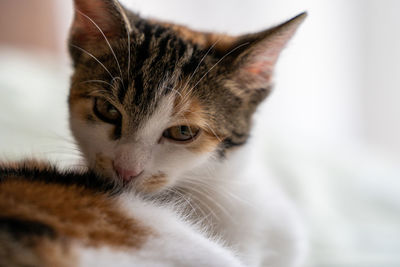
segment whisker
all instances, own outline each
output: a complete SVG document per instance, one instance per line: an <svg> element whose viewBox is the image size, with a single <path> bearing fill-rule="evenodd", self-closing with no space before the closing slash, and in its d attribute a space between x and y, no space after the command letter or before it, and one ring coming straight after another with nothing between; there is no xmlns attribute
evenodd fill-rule
<svg viewBox="0 0 400 267"><path fill-rule="evenodd" d="M105 66L102 62L101 62L92 54L86 50L76 45L72 44L69 45L85 53L90 56L104 68L110 76L112 78L114 77L111 73Z"/></svg>
<svg viewBox="0 0 400 267"><path fill-rule="evenodd" d="M83 155L83 153L78 149L70 147L66 147L58 146L54 147L53 145L47 145L45 146L57 149L60 149L61 153L63 151L74 153L76 153L78 155Z"/></svg>
<svg viewBox="0 0 400 267"><path fill-rule="evenodd" d="M192 190L200 194L201 194L208 199L217 207L233 222L235 222L234 218L230 215L230 212L217 201L205 192L200 191L200 189L197 189L192 187L191 190ZM204 187L199 187L202 189L204 189Z"/></svg>
<svg viewBox="0 0 400 267"><path fill-rule="evenodd" d="M202 122L213 134L217 139L220 142L224 141L222 140L223 139L219 137L216 133L211 127L208 123L204 122ZM182 116L185 121L188 122L188 120L184 117L186 116ZM186 111L189 113L195 113L192 111Z"/></svg>
<svg viewBox="0 0 400 267"><path fill-rule="evenodd" d="M130 35L132 31L132 26L131 28L130 22L125 13L122 7L118 1L116 1L116 4L119 9L119 11L125 23L124 23L126 30L127 36L128 54L128 58L127 73L128 83L130 79L130 70L131 52L131 37ZM122 77L122 74L121 75Z"/></svg>
<svg viewBox="0 0 400 267"><path fill-rule="evenodd" d="M173 92L174 92L180 96L182 99L183 97L183 96L180 92L173 88L169 87L163 87L165 88L172 91Z"/></svg>
<svg viewBox="0 0 400 267"><path fill-rule="evenodd" d="M196 218L196 224L201 223L205 220L210 218L211 213L207 214L204 210L199 204L204 204L200 199L198 199L190 193L186 192L187 191L188 190L184 190L185 192L181 192L181 188L177 187L179 188L170 188L166 190L173 194L169 197L166 198L170 200L172 196L173 202L174 201L178 201L176 203L179 207L179 200L180 202L182 197L189 206L195 211ZM198 216L197 211L201 212L201 216ZM199 218L202 217L201 221L197 221L198 217ZM210 207L205 204L206 207L210 210ZM208 225L211 225L211 222L209 221ZM196 199L196 201L192 201L192 199ZM193 215L189 214L189 218ZM215 216L217 215L213 214L215 218Z"/></svg>
<svg viewBox="0 0 400 267"><path fill-rule="evenodd" d="M56 151L43 151L41 152L37 152L37 154L45 156L46 155L51 155L55 156L56 155L65 156L69 156L74 158L73 160L81 158L81 155L74 154L70 152Z"/></svg>
<svg viewBox="0 0 400 267"><path fill-rule="evenodd" d="M112 79L112 83L113 83L117 80L119 80L121 83L124 89L125 89L125 86L123 81L121 77L115 77ZM118 87L116 85L112 87L115 89Z"/></svg>
<svg viewBox="0 0 400 267"><path fill-rule="evenodd" d="M205 59L207 56L211 51L217 44L220 40L219 38L218 40L216 40L212 46L208 49L204 56L203 56L193 72L189 78L187 82L184 87L185 89L186 87L189 83L195 74L198 70L201 64Z"/></svg>
<svg viewBox="0 0 400 267"><path fill-rule="evenodd" d="M121 76L122 78L122 71L119 62L113 49L108 39L101 28L98 25L95 21L94 21L88 16L79 10L77 10L77 12L86 18L94 24L94 25L100 32L104 38L114 57L118 66Z"/></svg>
<svg viewBox="0 0 400 267"><path fill-rule="evenodd" d="M192 186L190 187L185 187L187 190L195 192L201 196L205 197L207 199L217 207L228 217L230 217L230 219L233 219L226 208L225 208L219 203L205 192L201 191L200 190L200 189L195 188ZM183 184L187 181L182 181L182 185ZM202 204L205 205L206 205L204 201ZM212 211L212 210L213 209L209 210ZM210 208L209 205L208 207ZM214 211L213 213L215 214Z"/></svg>
<svg viewBox="0 0 400 267"><path fill-rule="evenodd" d="M222 140L211 127L210 125L209 127L209 124L205 122L203 122L203 123L213 134L217 139L219 142L222 142Z"/></svg>
<svg viewBox="0 0 400 267"><path fill-rule="evenodd" d="M130 80L130 69L131 53L131 46L130 41L131 43L130 38L130 33L129 31L127 35L128 37L128 59L127 74L127 79L129 83Z"/></svg>
<svg viewBox="0 0 400 267"><path fill-rule="evenodd" d="M207 74L213 70L220 62L235 51L244 46L248 45L250 43L248 42L242 44L237 46L231 50L227 53L212 66L199 80L190 90L189 92L190 92L205 78Z"/></svg>
<svg viewBox="0 0 400 267"><path fill-rule="evenodd" d="M215 193L220 194L226 198L227 199L233 198L243 203L252 207L254 206L253 204L246 200L238 196L230 191L225 189L224 187L219 185L215 183L214 182L213 187L211 186L206 182L202 180L187 179L185 182L190 183L194 185L203 187L213 191ZM211 180L215 181L214 177L212 177L211 170L207 167L208 178L213 179ZM232 183L232 181L228 180L222 180L225 182ZM217 189L213 188L215 187L219 187ZM239 186L242 183L238 183Z"/></svg>
<svg viewBox="0 0 400 267"><path fill-rule="evenodd" d="M190 125L189 121L188 121L184 115L182 115L183 120L185 121L186 125ZM189 126L189 130L191 138L194 138L194 135L190 127Z"/></svg>
<svg viewBox="0 0 400 267"><path fill-rule="evenodd" d="M186 193L186 195L190 198L192 198L200 204L204 206L213 217L214 218L218 221L220 221L220 219L219 217L214 211L206 202L202 200L198 197L193 194ZM189 191L191 189L184 186L183 185L182 189L186 189L186 191Z"/></svg>
<svg viewBox="0 0 400 267"><path fill-rule="evenodd" d="M110 103L115 105L117 103L115 103L116 101L112 95L110 97L110 92L104 89L96 89L98 90L93 90L87 94L90 96L96 97L100 96L99 95L106 100L110 102Z"/></svg>
<svg viewBox="0 0 400 267"><path fill-rule="evenodd" d="M112 87L114 87L114 85L108 82L101 80L86 80L88 81L83 81L79 83L101 83L106 84Z"/></svg>
<svg viewBox="0 0 400 267"><path fill-rule="evenodd" d="M184 202L193 210L190 212L194 212L198 217L197 211L200 211L204 217L205 216L206 216L203 210L196 204L195 204L197 208L195 208L190 200L186 197L185 197L183 193L179 192L180 191L172 188L170 188L166 190L170 192L173 194L176 194L180 197L178 198L184 200ZM190 214L189 215L190 217Z"/></svg>

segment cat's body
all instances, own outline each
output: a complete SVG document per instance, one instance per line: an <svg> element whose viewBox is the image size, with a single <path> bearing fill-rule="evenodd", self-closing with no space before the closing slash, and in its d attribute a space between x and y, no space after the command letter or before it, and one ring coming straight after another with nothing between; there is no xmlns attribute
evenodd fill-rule
<svg viewBox="0 0 400 267"><path fill-rule="evenodd" d="M242 266L232 253L218 244L204 237L196 227L189 225L168 206L157 205L130 194L120 193L92 173L58 171L50 165L34 162L17 163L0 166L0 267L19 267L23 266L40 267L59 267L158 266L233 266L238 267Z"/></svg>
<svg viewBox="0 0 400 267"><path fill-rule="evenodd" d="M75 0L75 17L70 34L70 50L74 65L74 71L69 99L71 128L89 166L96 172L123 186L128 191L142 192L155 199L186 199L190 218L206 226L208 230L238 250L240 258L250 266L288 267L300 265L304 241L298 217L290 202L263 170L259 171L258 159L253 157L247 150L253 114L259 104L270 93L274 67L281 51L304 19L304 13L276 27L261 32L236 37L225 35L198 32L178 25L143 19L112 0Z"/></svg>
<svg viewBox="0 0 400 267"><path fill-rule="evenodd" d="M251 150L251 146L247 146L240 151L236 151L224 162L216 161L207 163L207 168L200 167L189 174L187 178L195 181L201 178L202 182L183 184L176 196L177 199L184 197L191 201L190 209L194 209L192 216L197 220L201 219L203 223L211 232L225 240L229 246L235 248L240 258L249 266L301 266L304 259L306 247L306 238L304 234L302 225L295 208L273 179L261 165L258 159Z"/></svg>
<svg viewBox="0 0 400 267"><path fill-rule="evenodd" d="M302 223L295 208L277 183L268 174L267 170L263 168L259 158L247 147L233 155L223 162L215 162L208 165L213 171L203 169L190 175L203 177L203 182L191 186L185 185L184 189L179 192L194 201L193 207L197 207L196 215L208 218L203 221L208 225L212 225L213 232L227 242L227 244L237 250L240 258L249 266L301 266L304 261L307 243Z"/></svg>

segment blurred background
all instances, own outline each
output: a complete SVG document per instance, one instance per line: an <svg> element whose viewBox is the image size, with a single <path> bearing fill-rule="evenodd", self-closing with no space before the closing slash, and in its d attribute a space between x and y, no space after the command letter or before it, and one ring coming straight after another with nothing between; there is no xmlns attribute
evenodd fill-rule
<svg viewBox="0 0 400 267"><path fill-rule="evenodd" d="M218 0L121 0L125 5L148 17L155 17L180 23L202 30L220 31L235 34L260 30L278 23L306 10L310 15L281 56L276 72L274 92L257 113L254 141L258 143L266 163L282 183L300 208L310 235L310 254L307 266L324 267L344 266L381 267L400 266L400 51L400 0L335 0ZM68 128L66 99L70 72L66 43L68 29L72 16L72 1L58 0L0 0L0 160L12 160L27 156L44 157L65 165L76 164L77 153L73 148Z"/></svg>

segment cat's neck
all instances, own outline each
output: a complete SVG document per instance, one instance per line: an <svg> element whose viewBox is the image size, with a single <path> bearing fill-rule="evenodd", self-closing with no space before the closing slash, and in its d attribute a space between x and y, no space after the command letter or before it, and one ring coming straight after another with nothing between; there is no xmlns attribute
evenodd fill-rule
<svg viewBox="0 0 400 267"><path fill-rule="evenodd" d="M247 144L228 152L222 158L210 160L192 172L192 175L197 175L196 179L201 179L205 180L209 183L217 185L225 185L233 181L241 180L250 167L252 163L257 160L256 154L253 148L254 146L250 144Z"/></svg>
<svg viewBox="0 0 400 267"><path fill-rule="evenodd" d="M183 192L188 198L193 200L206 213L209 211L215 211L219 214L207 214L213 217L229 217L232 210L244 205L246 206L253 201L254 184L258 185L259 175L253 173L254 165L257 165L257 157L253 150L251 145L247 144L230 152L225 158L219 160L215 160L207 162L189 174L192 184L185 184ZM217 220L221 220L221 218L213 218Z"/></svg>
<svg viewBox="0 0 400 267"><path fill-rule="evenodd" d="M187 187L181 192L189 201L187 210L191 211L191 216L195 222L200 223L210 235L222 238L230 246L239 251L247 251L247 244L252 244L254 235L243 234L243 227L253 228L253 224L259 223L253 219L259 212L258 207L260 192L259 188L266 188L262 185L263 180L259 173L254 174L253 167L257 160L257 155L253 152L252 145L248 144L228 153L225 158L218 161L209 162L191 174L194 180L200 181L191 188Z"/></svg>

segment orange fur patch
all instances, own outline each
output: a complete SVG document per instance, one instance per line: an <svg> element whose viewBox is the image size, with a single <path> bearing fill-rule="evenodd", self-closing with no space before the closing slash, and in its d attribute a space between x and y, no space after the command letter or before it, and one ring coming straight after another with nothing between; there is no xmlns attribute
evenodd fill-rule
<svg viewBox="0 0 400 267"><path fill-rule="evenodd" d="M65 242L61 242L57 240L57 242L51 241L52 240L43 239L34 249L36 253L40 258L43 262L39 266L48 267L63 267L76 266L78 265L77 256L75 252L71 248L66 246Z"/></svg>
<svg viewBox="0 0 400 267"><path fill-rule="evenodd" d="M156 175L153 175L145 180L144 182L139 185L140 190L145 191L143 192L149 193L157 191L166 185L168 182L166 175L164 173L160 173Z"/></svg>
<svg viewBox="0 0 400 267"><path fill-rule="evenodd" d="M209 152L215 149L221 141L224 138L218 134L216 130L212 128L211 122L208 122L205 112L199 101L195 98L191 98L190 100L182 100L179 96L174 105L174 113L178 118L179 123L185 125L187 124L199 127L203 130L202 131L199 137L192 144L188 145L188 149L194 152L199 153L204 153Z"/></svg>
<svg viewBox="0 0 400 267"><path fill-rule="evenodd" d="M124 212L117 206L115 202L104 194L95 192L76 186L69 186L54 184L46 184L42 182L32 182L20 180L8 180L0 183L0 216L20 219L37 221L47 225L55 230L57 234L68 239L76 239L89 246L99 246L103 245L129 247L139 248L151 231L132 218L125 216Z"/></svg>
<svg viewBox="0 0 400 267"><path fill-rule="evenodd" d="M174 108L173 112L178 119L179 120L184 124L186 124L195 125L199 127L203 127L206 123L204 113L204 111L200 103L197 99L193 98L189 99L191 100L182 99L179 97L177 97L174 104Z"/></svg>
<svg viewBox="0 0 400 267"><path fill-rule="evenodd" d="M220 139L215 134L208 131L203 130L201 134L201 136L199 136L198 140L194 141L191 145L188 146L188 149L196 153L205 153L213 151L218 145L220 143Z"/></svg>

